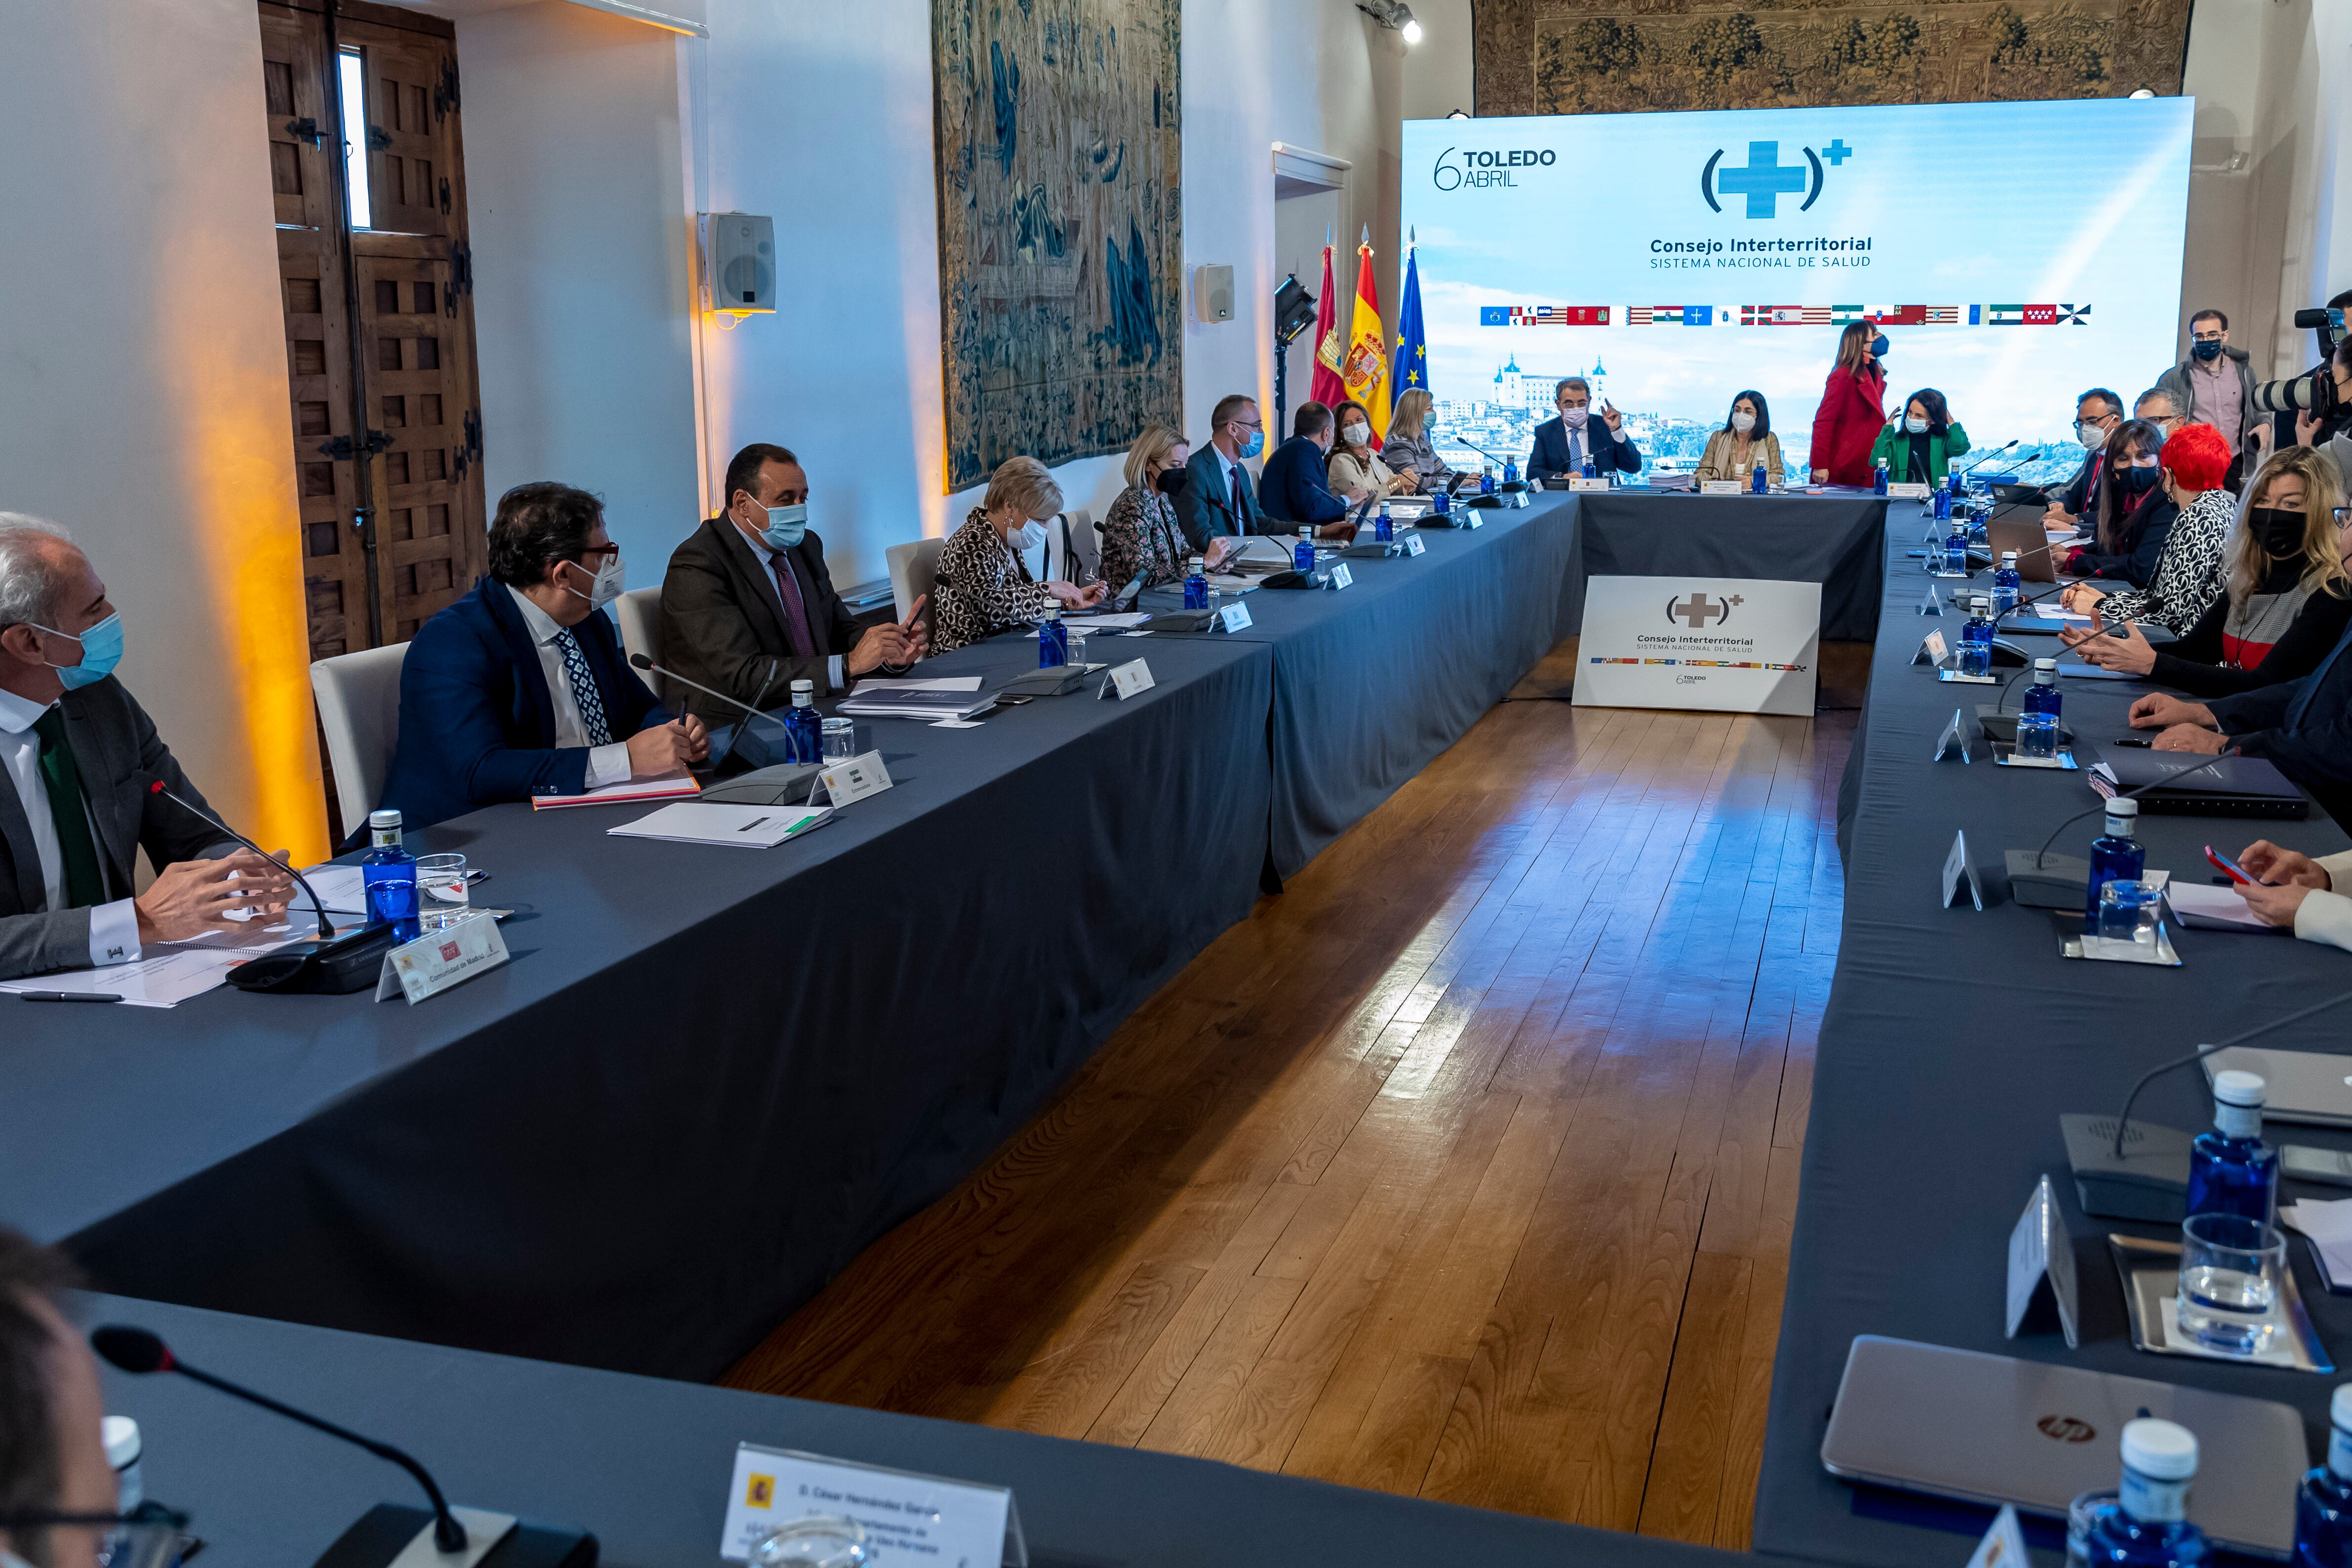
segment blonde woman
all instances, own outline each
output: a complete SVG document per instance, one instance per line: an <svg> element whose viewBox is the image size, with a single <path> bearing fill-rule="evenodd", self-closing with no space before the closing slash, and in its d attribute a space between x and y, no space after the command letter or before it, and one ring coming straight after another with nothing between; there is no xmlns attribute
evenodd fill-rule
<svg viewBox="0 0 2352 1568"><path fill-rule="evenodd" d="M1122 592L1139 571L1148 588L1180 581L1192 553L1177 518L1174 499L1188 481L1189 444L1178 431L1156 422L1146 427L1129 451L1123 471L1127 486L1111 505L1101 527L1102 550L1101 576L1109 591ZM1203 554L1205 567L1214 570L1241 541L1230 537L1212 537Z"/></svg>
<svg viewBox="0 0 2352 1568"><path fill-rule="evenodd" d="M2074 649L2091 663L2141 675L2199 698L2219 698L2300 678L2316 669L2352 623L2352 575L2345 565L2346 539L2335 514L2346 502L2336 465L2314 448L2287 447L2270 457L2246 486L2226 544L2226 591L2176 642L2158 651L2133 625L2126 623L2124 637L2088 637Z"/></svg>
<svg viewBox="0 0 2352 1568"><path fill-rule="evenodd" d="M1049 606L1085 607L1099 602L1107 591L1099 582L1082 590L1062 581L1038 582L1030 575L1022 553L1045 542L1045 523L1064 510L1063 493L1041 461L1024 455L1008 459L994 472L983 499L941 549L934 592L934 649L944 653L1039 620Z"/></svg>
<svg viewBox="0 0 2352 1568"><path fill-rule="evenodd" d="M1385 495L1412 493L1417 482L1412 473L1395 474L1372 444L1370 418L1367 408L1360 402L1346 400L1335 409L1336 439L1328 459L1328 483L1333 493L1344 497L1360 496L1368 490Z"/></svg>
<svg viewBox="0 0 2352 1568"><path fill-rule="evenodd" d="M1417 491L1427 493L1451 483L1456 473L1437 455L1427 430L1433 400L1425 388L1411 388L1398 397L1381 453L1382 461L1396 473L1412 475Z"/></svg>
<svg viewBox="0 0 2352 1568"><path fill-rule="evenodd" d="M1778 435L1771 432L1768 402L1761 392L1748 389L1737 394L1723 427L1711 435L1695 474L1699 481L1734 480L1747 484L1759 463L1768 468L1768 484L1779 487L1786 482Z"/></svg>

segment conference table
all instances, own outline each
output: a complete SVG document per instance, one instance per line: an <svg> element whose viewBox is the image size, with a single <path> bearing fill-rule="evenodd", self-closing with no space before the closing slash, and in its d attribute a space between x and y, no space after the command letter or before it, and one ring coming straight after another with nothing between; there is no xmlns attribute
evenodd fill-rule
<svg viewBox="0 0 2352 1568"><path fill-rule="evenodd" d="M1971 718L1996 688L1944 683L1911 657L1928 629L1954 639L1958 621L1916 614L1924 591L1917 519L1906 508L1885 527L1883 622L1841 805L1846 883L1840 956L1822 1021L1756 1515L1756 1550L1871 1566L1962 1561L1990 1511L1841 1481L1823 1470L1819 1451L1853 1338L1873 1333L2284 1401L2303 1413L2315 1462L2323 1454L2332 1377L2134 1351L2109 1234L2178 1239L2176 1228L2088 1218L2078 1204L2058 1124L2061 1113L2116 1113L2137 1075L2167 1060L2352 988L2352 954L2274 935L2175 930L2180 968L2063 960L2051 911L2019 906L2007 897L2002 851L2036 849L2068 815L2096 803L2082 774L1996 768ZM2073 1241L2082 1313L2080 1349L2069 1350L2056 1328L2003 1338L2008 1239L2042 1175L2050 1176ZM2207 842L2230 853L2262 837L2318 855L2346 848L2346 835L2317 810L2302 821L2142 813L2147 867L2205 883ZM2084 768L2111 750L2140 682L2066 679L2063 702ZM2151 1082L2133 1116L2194 1134L2210 1126L2210 1095L2193 1065ZM2352 1301L2324 1291L2302 1242L2289 1243L2299 1288L2319 1337L2341 1366L2352 1364ZM2255 1047L2344 1052L2352 1047L2352 1003L2254 1040ZM1940 871L1959 831L1988 886L1988 907L1942 906ZM2266 1140L2352 1149L2352 1133L2272 1122ZM1965 710L1972 760L1930 760L1956 709ZM2081 857L2100 822L2095 815L2061 833L2056 850ZM2343 1194L2288 1180L2281 1200ZM2018 637L2030 652L2056 653L2054 637ZM2062 1545L2046 1528L2030 1523L2030 1539Z"/></svg>

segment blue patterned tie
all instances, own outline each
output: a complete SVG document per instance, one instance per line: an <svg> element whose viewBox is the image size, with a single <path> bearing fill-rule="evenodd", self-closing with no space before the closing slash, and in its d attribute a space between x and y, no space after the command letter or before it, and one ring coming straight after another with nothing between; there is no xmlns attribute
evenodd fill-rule
<svg viewBox="0 0 2352 1568"><path fill-rule="evenodd" d="M613 739L598 687L577 641L570 628L559 629L556 640L590 747L609 745Z"/></svg>

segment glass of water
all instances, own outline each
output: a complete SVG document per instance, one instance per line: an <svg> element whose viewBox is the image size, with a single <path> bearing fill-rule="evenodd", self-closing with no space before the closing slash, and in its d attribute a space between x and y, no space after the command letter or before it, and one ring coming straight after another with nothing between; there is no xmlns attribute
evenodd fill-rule
<svg viewBox="0 0 2352 1568"><path fill-rule="evenodd" d="M828 764L849 760L856 755L855 721L849 717L835 716L823 719L821 723L820 746L820 759Z"/></svg>
<svg viewBox="0 0 2352 1568"><path fill-rule="evenodd" d="M845 1517L811 1515L781 1526L759 1541L747 1558L752 1568L862 1568L869 1560L866 1532L858 1523Z"/></svg>
<svg viewBox="0 0 2352 1568"><path fill-rule="evenodd" d="M2189 1217L2182 1225L2183 1246L2177 1300L2177 1322L2183 1336L2203 1346L2231 1354L2251 1355L2263 1352L2277 1331L2273 1314L2285 1266L2284 1236L2273 1225L2241 1215L2207 1212Z"/></svg>
<svg viewBox="0 0 2352 1568"><path fill-rule="evenodd" d="M1092 628L1084 622L1073 622L1068 627L1069 662L1072 668L1083 669L1087 664L1087 643Z"/></svg>
<svg viewBox="0 0 2352 1568"><path fill-rule="evenodd" d="M2019 758L2054 759L2058 747L2058 719L2053 714L2027 712L2018 717L2016 730L2015 754Z"/></svg>
<svg viewBox="0 0 2352 1568"><path fill-rule="evenodd" d="M2161 891L2156 884L2137 880L2115 879L2103 885L2100 900L2099 936L2105 940L2132 944L2153 952L2156 947L2161 914Z"/></svg>
<svg viewBox="0 0 2352 1568"><path fill-rule="evenodd" d="M446 853L419 856L415 864L419 923L421 931L436 931L453 925L468 913L469 902L467 862L464 854Z"/></svg>

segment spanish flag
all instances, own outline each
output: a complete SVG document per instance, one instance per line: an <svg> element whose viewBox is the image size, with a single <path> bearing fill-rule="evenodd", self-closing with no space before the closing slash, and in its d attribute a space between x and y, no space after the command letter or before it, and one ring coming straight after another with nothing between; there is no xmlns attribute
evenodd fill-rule
<svg viewBox="0 0 2352 1568"><path fill-rule="evenodd" d="M1360 265L1352 325L1339 371L1347 396L1362 404L1370 413L1374 444L1383 441L1390 413L1387 355L1377 296L1367 226L1359 248Z"/></svg>

